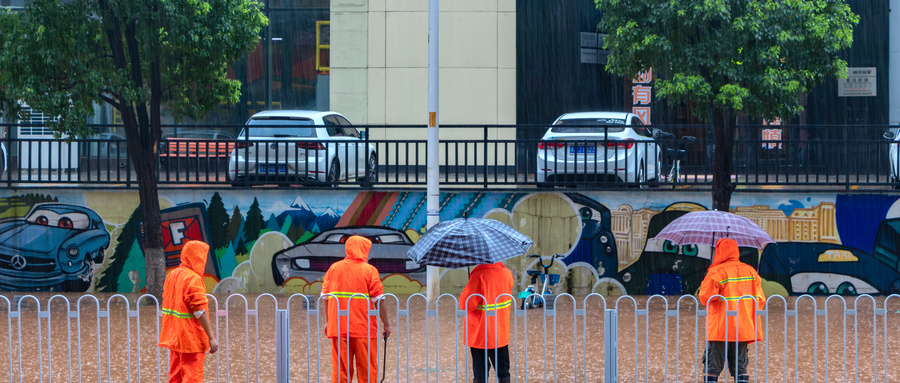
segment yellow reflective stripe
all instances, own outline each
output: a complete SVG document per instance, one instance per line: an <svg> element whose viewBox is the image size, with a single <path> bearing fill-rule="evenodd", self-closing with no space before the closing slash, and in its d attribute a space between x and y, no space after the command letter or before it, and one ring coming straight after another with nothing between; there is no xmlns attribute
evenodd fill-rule
<svg viewBox="0 0 900 383"><path fill-rule="evenodd" d="M184 313L169 309L163 308L162 310L163 314L168 315L174 316L178 318L187 319L193 318L193 315L189 313Z"/></svg>
<svg viewBox="0 0 900 383"><path fill-rule="evenodd" d="M759 299L762 297L755 295L743 295L741 296L735 296L723 297L726 298L724 299L729 301L738 300L742 297L746 298L744 299L748 299L752 298L755 299Z"/></svg>
<svg viewBox="0 0 900 383"><path fill-rule="evenodd" d="M746 277L728 278L719 282L720 285L727 284L725 283L733 282L748 281L755 280L755 277L751 276Z"/></svg>
<svg viewBox="0 0 900 383"><path fill-rule="evenodd" d="M490 305L477 305L476 308L478 310L487 311L491 311L500 309L509 308L511 305L512 300L509 300L504 302L496 304Z"/></svg>
<svg viewBox="0 0 900 383"><path fill-rule="evenodd" d="M347 298L364 299L368 299L370 295L361 293L345 292L329 292L331 293L327 293L339 298Z"/></svg>

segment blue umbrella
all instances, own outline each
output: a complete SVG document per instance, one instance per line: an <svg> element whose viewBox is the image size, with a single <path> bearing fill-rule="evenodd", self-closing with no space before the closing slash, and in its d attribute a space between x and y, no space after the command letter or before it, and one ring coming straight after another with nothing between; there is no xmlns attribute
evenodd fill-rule
<svg viewBox="0 0 900 383"><path fill-rule="evenodd" d="M455 268L494 263L517 256L525 254L534 243L531 239L511 228L502 222L490 219L468 218L459 218L449 221L443 221L431 228L420 238L416 244L407 251L407 256L418 263L435 266Z"/></svg>

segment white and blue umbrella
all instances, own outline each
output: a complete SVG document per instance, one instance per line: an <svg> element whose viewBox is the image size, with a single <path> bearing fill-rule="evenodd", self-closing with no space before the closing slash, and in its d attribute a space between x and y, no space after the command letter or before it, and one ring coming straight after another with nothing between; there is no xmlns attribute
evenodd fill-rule
<svg viewBox="0 0 900 383"><path fill-rule="evenodd" d="M420 238L416 244L407 251L407 256L419 264L452 268L457 268L498 262L520 255L524 255L533 244L533 240L506 225L502 222L490 219L468 218L459 218L449 221L443 221L431 228Z"/></svg>

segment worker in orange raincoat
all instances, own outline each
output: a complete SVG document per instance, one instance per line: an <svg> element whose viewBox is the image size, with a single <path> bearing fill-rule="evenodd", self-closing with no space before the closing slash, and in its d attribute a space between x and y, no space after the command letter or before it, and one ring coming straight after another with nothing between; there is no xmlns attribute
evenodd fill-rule
<svg viewBox="0 0 900 383"><path fill-rule="evenodd" d="M162 308L162 325L158 346L170 349L170 359L169 382L190 383L203 381L205 352L215 353L218 347L218 343L210 325L204 275L209 245L200 241L189 241L184 246L181 253L181 265L166 276L164 286Z"/></svg>
<svg viewBox="0 0 900 383"><path fill-rule="evenodd" d="M467 311L467 328L466 341L471 351L473 363L474 383L481 383L487 381L487 369L486 358L493 365L500 383L510 383L509 364L509 331L510 313L513 305L512 290L514 282L512 274L501 262L492 264L478 265L472 271L460 297L460 309ZM492 311L496 316L484 315Z"/></svg>
<svg viewBox="0 0 900 383"><path fill-rule="evenodd" d="M383 287L377 269L366 262L373 242L361 236L352 236L345 241L345 258L331 265L324 277L321 294L330 294L327 299L326 324L325 335L332 340L332 383L350 383L354 374L354 358L356 367L357 383L376 382L378 374L377 357L377 318L369 316L369 311L381 306ZM383 324L383 331L385 338L390 335L391 329L386 310L381 309L380 314ZM343 310L348 310L348 316L338 316L338 306Z"/></svg>
<svg viewBox="0 0 900 383"><path fill-rule="evenodd" d="M732 376L737 372L736 383L749 383L747 347L749 343L763 340L762 328L755 310L764 308L765 298L761 285L761 278L753 267L740 261L738 243L732 239L725 238L717 241L713 261L700 287L699 298L703 305L709 304L708 329L707 335L708 343L704 359L707 374L705 382L716 382L726 363ZM737 311L737 316L726 317L726 310ZM737 350L737 367L735 363L735 350Z"/></svg>

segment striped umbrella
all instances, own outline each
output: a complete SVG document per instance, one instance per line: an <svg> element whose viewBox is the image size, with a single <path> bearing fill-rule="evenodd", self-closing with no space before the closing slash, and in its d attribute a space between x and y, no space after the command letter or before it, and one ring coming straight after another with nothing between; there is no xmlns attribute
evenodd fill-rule
<svg viewBox="0 0 900 383"><path fill-rule="evenodd" d="M715 246L715 241L724 238L734 239L740 247L764 248L766 244L775 242L763 229L749 219L730 213L713 210L711 211L697 211L688 213L674 220L655 236L655 238L668 240L677 245L688 244Z"/></svg>
<svg viewBox="0 0 900 383"><path fill-rule="evenodd" d="M469 218L459 218L449 221L443 221L428 230L407 252L407 256L419 264L452 268L457 268L485 264L495 263L506 259L525 254L533 244L532 240L501 222L491 219Z"/></svg>

